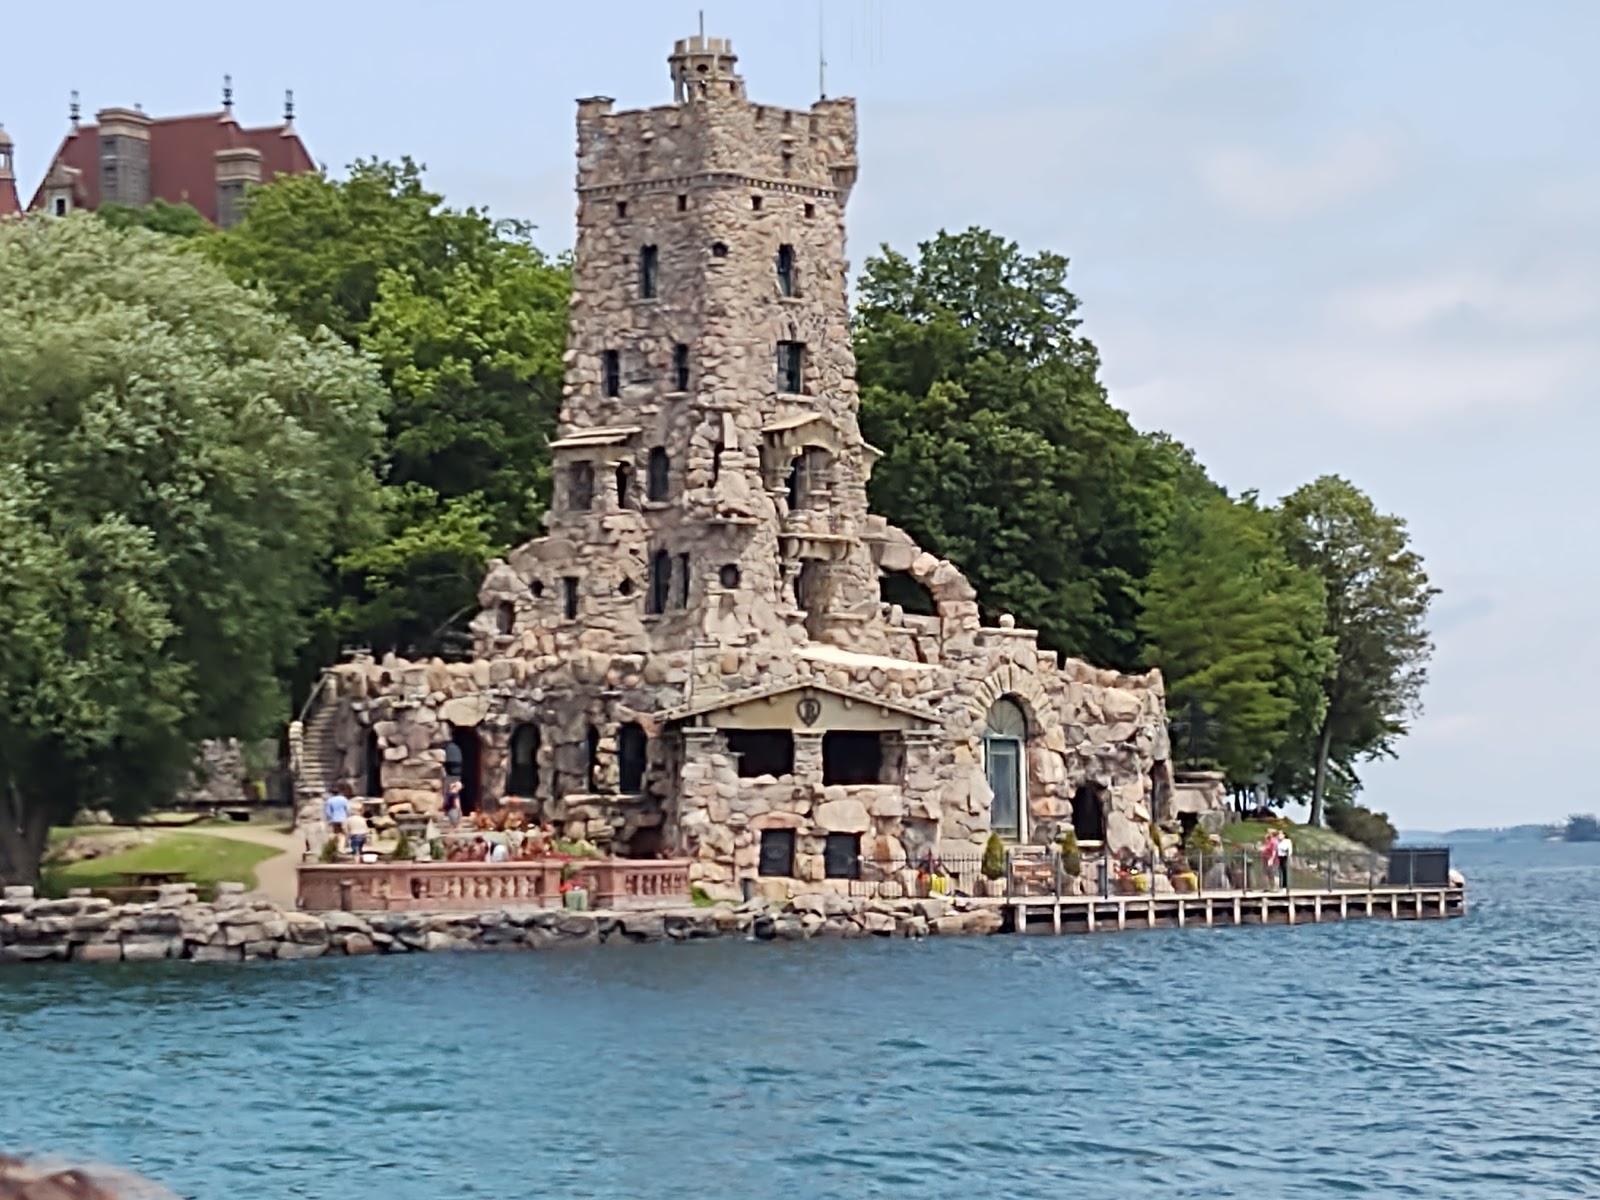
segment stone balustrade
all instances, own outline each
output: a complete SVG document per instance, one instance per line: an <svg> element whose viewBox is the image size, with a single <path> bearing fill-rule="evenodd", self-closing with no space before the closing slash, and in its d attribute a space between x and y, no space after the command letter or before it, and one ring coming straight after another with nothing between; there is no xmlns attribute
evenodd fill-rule
<svg viewBox="0 0 1600 1200"><path fill-rule="evenodd" d="M475 911L506 905L522 907L559 906L564 875L585 888L592 907L623 910L685 904L690 897L688 860L572 859L548 858L497 863L473 862L391 862L367 864L303 864L299 869L299 907L305 911Z"/></svg>

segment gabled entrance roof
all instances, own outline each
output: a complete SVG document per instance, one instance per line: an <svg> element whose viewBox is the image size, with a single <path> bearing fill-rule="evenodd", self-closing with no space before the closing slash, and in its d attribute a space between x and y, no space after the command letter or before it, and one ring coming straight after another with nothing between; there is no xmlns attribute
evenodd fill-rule
<svg viewBox="0 0 1600 1200"><path fill-rule="evenodd" d="M798 692L816 692L835 697L849 705L859 705L886 713L894 713L922 722L938 724L940 719L936 713L926 708L868 692L842 688L826 682L813 680L794 680L732 692L720 693L713 697L683 705L659 714L662 721L678 721L732 708L758 700L771 699Z"/></svg>

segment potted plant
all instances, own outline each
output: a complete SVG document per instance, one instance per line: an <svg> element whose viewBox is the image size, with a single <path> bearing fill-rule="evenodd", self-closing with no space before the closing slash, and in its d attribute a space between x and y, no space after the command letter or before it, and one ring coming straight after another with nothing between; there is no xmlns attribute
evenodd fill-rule
<svg viewBox="0 0 1600 1200"><path fill-rule="evenodd" d="M1003 896L1005 892L1005 877L1007 873L1006 849L998 833L991 832L985 845L979 870L986 883L986 894L990 896Z"/></svg>
<svg viewBox="0 0 1600 1200"><path fill-rule="evenodd" d="M578 877L576 864L568 862L561 868L561 882L559 886L563 907L569 910L583 911L588 909L588 890L584 885L582 879Z"/></svg>

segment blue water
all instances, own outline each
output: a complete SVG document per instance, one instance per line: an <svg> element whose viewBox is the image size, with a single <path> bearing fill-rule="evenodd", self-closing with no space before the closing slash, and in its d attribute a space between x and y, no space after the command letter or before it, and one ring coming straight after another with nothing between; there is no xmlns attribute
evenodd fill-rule
<svg viewBox="0 0 1600 1200"><path fill-rule="evenodd" d="M178 964L0 969L0 1149L67 1152L131 1166L189 1196L212 1198L681 1197L1248 1197L1411 1196L1456 1199L1600 1195L1600 846L1472 846L1457 856L1473 889L1465 921L910 942L693 945L230 966Z"/></svg>

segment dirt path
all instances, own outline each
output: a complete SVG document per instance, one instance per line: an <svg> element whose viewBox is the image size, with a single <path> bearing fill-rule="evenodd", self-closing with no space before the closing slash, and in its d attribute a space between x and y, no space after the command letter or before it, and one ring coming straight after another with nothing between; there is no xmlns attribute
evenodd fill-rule
<svg viewBox="0 0 1600 1200"><path fill-rule="evenodd" d="M181 827L182 832L249 842L278 849L279 855L262 861L255 869L257 878L257 892L281 906L294 908L298 893L296 868L300 858L301 844L298 836L259 826L236 824L232 825L194 825Z"/></svg>

